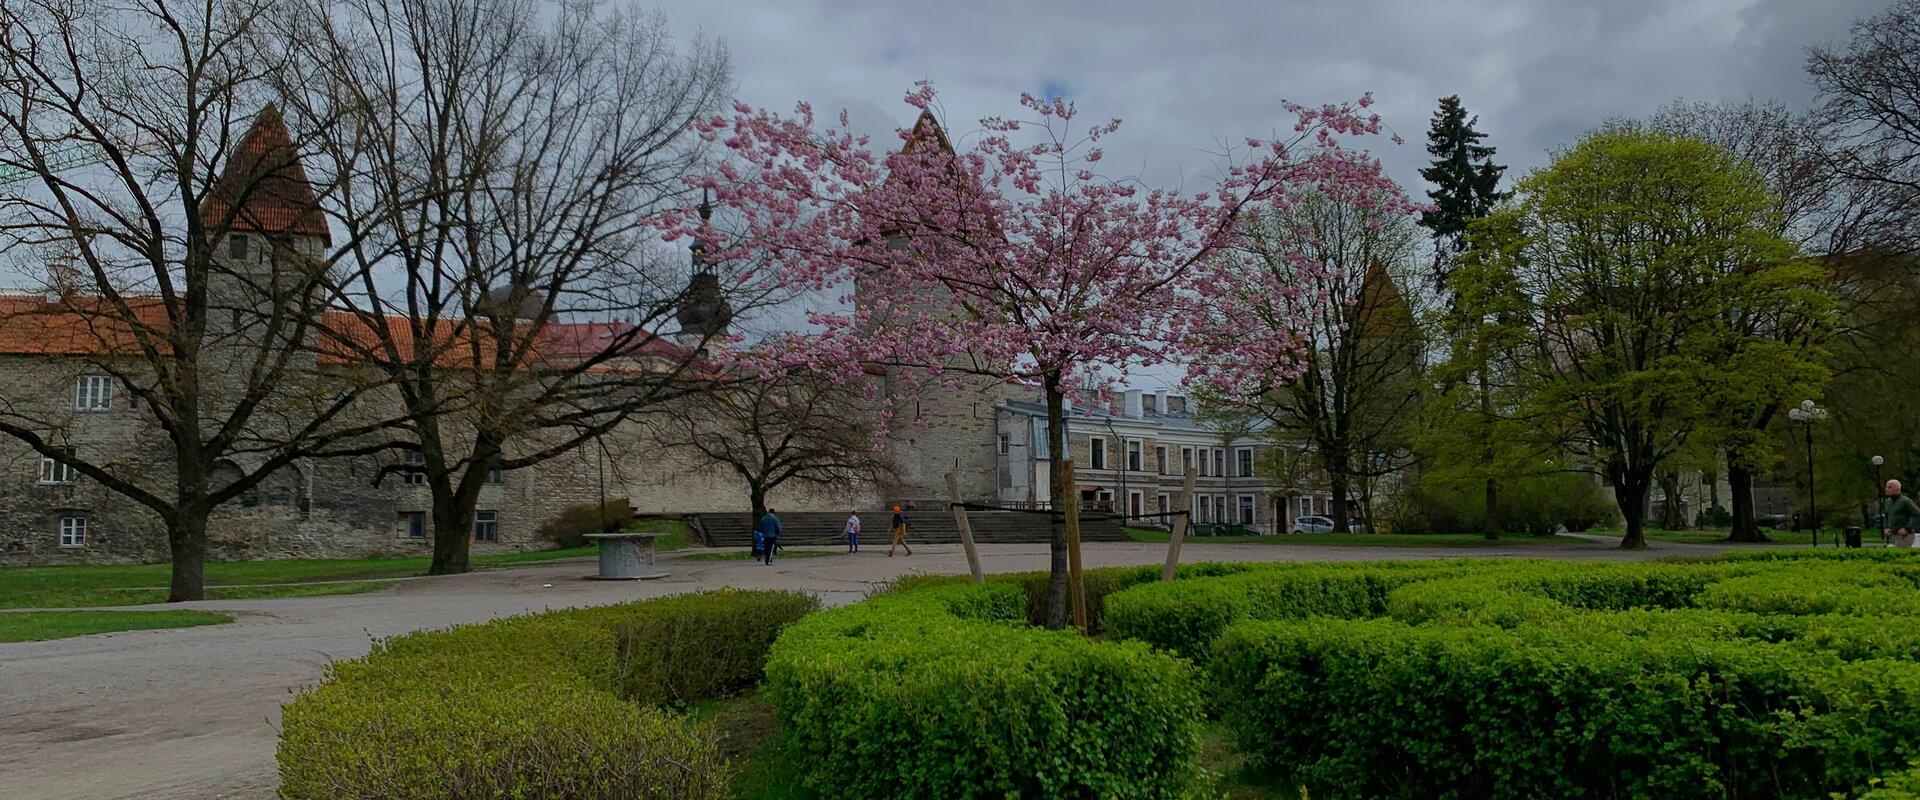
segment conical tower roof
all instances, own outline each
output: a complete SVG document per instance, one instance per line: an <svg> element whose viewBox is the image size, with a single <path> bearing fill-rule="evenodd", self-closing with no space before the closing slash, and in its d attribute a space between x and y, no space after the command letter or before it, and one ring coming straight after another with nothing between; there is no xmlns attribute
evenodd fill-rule
<svg viewBox="0 0 1920 800"><path fill-rule="evenodd" d="M219 180L201 202L200 222L211 229L226 224L227 215L238 205L239 211L234 214L229 230L278 235L312 236L332 245L328 227L301 163L290 132L275 104L266 105L230 156Z"/></svg>

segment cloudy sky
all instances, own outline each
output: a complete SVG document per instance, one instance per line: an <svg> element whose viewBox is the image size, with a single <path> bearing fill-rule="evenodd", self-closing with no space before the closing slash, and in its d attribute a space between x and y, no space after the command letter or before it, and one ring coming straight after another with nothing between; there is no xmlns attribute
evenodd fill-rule
<svg viewBox="0 0 1920 800"><path fill-rule="evenodd" d="M958 133L974 130L984 114L1013 114L1019 91L1066 95L1094 118L1123 117L1127 124L1109 146L1110 162L1165 186L1211 174L1210 149L1218 141L1265 135L1288 122L1280 106L1284 100L1313 104L1349 100L1371 90L1387 123L1407 140L1397 147L1383 137L1367 143L1415 198L1426 190L1417 176L1427 121L1438 97L1459 93L1515 176L1608 117L1644 115L1674 98L1728 100L1759 96L1803 107L1811 98L1802 70L1807 47L1843 40L1854 20L1884 9L1887 0L1280 0L1237 2L1029 0L1025 2L828 2L801 0L661 0L673 28L724 39L732 50L741 99L784 110L804 98L823 111L849 108L860 128L887 131L911 121L911 110L899 100L916 80L932 80L941 95L945 122Z"/></svg>

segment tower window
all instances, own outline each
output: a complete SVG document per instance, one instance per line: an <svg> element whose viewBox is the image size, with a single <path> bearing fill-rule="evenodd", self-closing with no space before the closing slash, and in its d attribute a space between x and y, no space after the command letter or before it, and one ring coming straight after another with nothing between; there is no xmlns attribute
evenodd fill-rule
<svg viewBox="0 0 1920 800"><path fill-rule="evenodd" d="M59 539L59 546L63 548L80 548L85 547L89 524L88 517L79 515L60 516L58 531Z"/></svg>
<svg viewBox="0 0 1920 800"><path fill-rule="evenodd" d="M71 466L50 457L43 457L40 466L40 483L50 485L69 484L73 482L77 476L77 470ZM70 457L74 456L74 450L71 446L61 448L64 455Z"/></svg>
<svg viewBox="0 0 1920 800"><path fill-rule="evenodd" d="M80 411L106 411L111 408L113 389L112 379L107 376L88 375L79 377L75 385L73 409Z"/></svg>

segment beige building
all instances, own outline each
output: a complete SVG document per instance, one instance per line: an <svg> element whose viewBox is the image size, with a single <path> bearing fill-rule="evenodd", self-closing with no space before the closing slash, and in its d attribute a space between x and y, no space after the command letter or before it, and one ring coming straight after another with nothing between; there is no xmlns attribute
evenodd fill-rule
<svg viewBox="0 0 1920 800"><path fill-rule="evenodd" d="M1331 496L1325 491L1287 485L1263 473L1271 442L1258 436L1223 434L1195 417L1190 398L1176 392L1125 390L1117 412L1069 407L1065 434L1082 503L1108 506L1140 526L1166 526L1165 514L1174 511L1189 467L1195 472L1195 491L1185 509L1196 524L1238 523L1257 533L1287 533L1298 516L1327 515ZM1049 442L1059 442L1059 436L1048 437L1045 404L1031 399L1000 403L996 419L996 465L999 501L1010 504L1044 504L1050 483Z"/></svg>

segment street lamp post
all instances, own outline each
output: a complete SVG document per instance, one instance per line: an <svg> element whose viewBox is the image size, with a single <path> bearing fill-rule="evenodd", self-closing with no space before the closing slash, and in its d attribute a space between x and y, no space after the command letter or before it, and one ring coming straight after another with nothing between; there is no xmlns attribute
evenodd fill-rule
<svg viewBox="0 0 1920 800"><path fill-rule="evenodd" d="M1811 536L1812 546L1818 547L1819 517L1815 487L1813 430L1815 424L1825 421L1828 416L1827 410L1816 405L1810 398L1788 412L1789 419L1804 426L1807 445L1808 488L1809 498L1809 515L1811 523Z"/></svg>
<svg viewBox="0 0 1920 800"><path fill-rule="evenodd" d="M1873 498L1874 506L1874 522L1884 544L1886 544L1886 531L1884 525L1884 502L1882 498L1883 484L1881 477L1881 468L1884 463L1884 458L1879 455L1873 455L1870 460L1874 470L1874 486L1870 493Z"/></svg>

